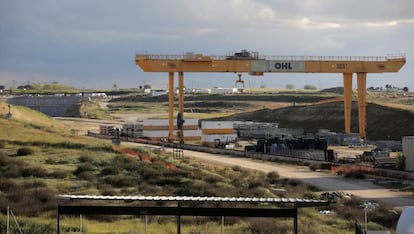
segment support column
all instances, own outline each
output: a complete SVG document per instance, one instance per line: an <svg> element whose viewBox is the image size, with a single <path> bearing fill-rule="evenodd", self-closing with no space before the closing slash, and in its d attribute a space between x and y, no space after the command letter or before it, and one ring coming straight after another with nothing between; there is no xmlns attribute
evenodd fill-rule
<svg viewBox="0 0 414 234"><path fill-rule="evenodd" d="M169 90L169 124L168 131L169 129L168 140L171 141L174 139L173 129L174 131L174 74L173 72L169 72L169 82L168 86Z"/></svg>
<svg viewBox="0 0 414 234"><path fill-rule="evenodd" d="M184 108L184 77L183 72L180 72L178 73L179 77L179 83L178 87L179 91L178 90L179 98L179 112L183 120L184 120L184 114L183 116ZM182 127L180 130L180 143L184 143L184 131Z"/></svg>
<svg viewBox="0 0 414 234"><path fill-rule="evenodd" d="M350 135L351 131L351 125L352 105L352 73L343 73L344 94L344 113L345 129L345 133Z"/></svg>
<svg viewBox="0 0 414 234"><path fill-rule="evenodd" d="M360 137L364 140L366 140L366 73L364 72L360 72L362 73L357 73L358 96L358 107L359 123L359 127Z"/></svg>

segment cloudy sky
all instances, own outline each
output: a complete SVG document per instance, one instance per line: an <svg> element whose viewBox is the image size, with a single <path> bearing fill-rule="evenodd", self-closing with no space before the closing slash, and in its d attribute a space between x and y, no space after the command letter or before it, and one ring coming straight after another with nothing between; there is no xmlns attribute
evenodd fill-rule
<svg viewBox="0 0 414 234"><path fill-rule="evenodd" d="M146 83L159 88L166 88L167 73L145 73L134 64L135 52L145 52L157 54L182 54L189 51L211 55L224 55L243 49L257 51L263 55L278 55L381 56L406 53L407 63L399 73L369 74L367 86L384 86L388 84L401 87L406 86L414 91L414 1L410 0L285 0L82 0L0 0L0 85L13 86L30 83L55 81L79 88L111 88L115 83L119 88L137 87ZM295 74L267 73L263 78L244 76L246 87L258 87L263 84L268 87L284 87L292 82L297 88L309 84L324 88L342 85L342 76L338 74ZM236 74L208 73L185 73L185 85L189 87L234 86Z"/></svg>

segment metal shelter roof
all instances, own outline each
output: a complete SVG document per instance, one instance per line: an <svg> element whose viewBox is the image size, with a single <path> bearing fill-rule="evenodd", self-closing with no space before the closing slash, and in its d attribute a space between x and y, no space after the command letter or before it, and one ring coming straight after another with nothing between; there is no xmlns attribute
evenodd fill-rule
<svg viewBox="0 0 414 234"><path fill-rule="evenodd" d="M266 203L277 204L292 204L298 206L316 206L327 205L329 202L325 200L315 199L289 198L246 197L212 197L190 196L113 196L79 195L56 195L56 199L61 200L67 200L74 201L78 200L111 201L144 201L167 202L232 202L243 202L247 203L252 202Z"/></svg>

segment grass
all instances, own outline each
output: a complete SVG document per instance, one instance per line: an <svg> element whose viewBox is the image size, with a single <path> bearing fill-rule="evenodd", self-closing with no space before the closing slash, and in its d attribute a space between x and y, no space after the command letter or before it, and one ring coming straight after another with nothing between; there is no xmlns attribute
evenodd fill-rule
<svg viewBox="0 0 414 234"><path fill-rule="evenodd" d="M112 150L108 141L72 135L66 130L65 126L46 116L16 107L22 119L17 114L11 119L6 119L1 114L0 121L0 142L2 142L0 150L0 208L3 213L6 206L11 205L20 222L24 223L25 233L39 233L39 230L46 230L54 227L56 207L55 194L64 193L103 195L171 195L218 196L277 197L272 191L273 187L287 189L286 197L316 196L303 184L295 180L280 178L276 172L266 174L237 167L231 168L193 160L176 161L170 154L154 155L146 149L138 148L132 149L155 159L161 159L173 164L177 168L173 170L153 162L157 160L142 161L121 154ZM299 224L303 233L318 233L323 230L329 230L329 233L350 233L353 229L353 220L345 220L342 215L319 217L318 211L314 209L301 210ZM265 234L269 229L265 224L269 224L270 228L281 227L290 232L292 222L289 220L269 219L264 220L231 218L226 219L226 233L250 233L254 230ZM127 217L105 220L85 216L84 225L87 232L102 233L102 230L110 230L116 227L117 231L126 233L144 229L142 219ZM216 222L217 218L197 218L185 217L183 231L189 233L215 233L220 231L220 224ZM174 233L176 228L173 218L150 217L149 233ZM65 217L62 221L63 230L77 232L79 217ZM17 149L29 146L34 152L29 155L16 157ZM316 226L308 224L311 219L319 220ZM353 212L360 212L359 208L353 207ZM4 223L0 223L0 230L4 229ZM36 124L30 123L31 118ZM384 219L378 216L378 220Z"/></svg>

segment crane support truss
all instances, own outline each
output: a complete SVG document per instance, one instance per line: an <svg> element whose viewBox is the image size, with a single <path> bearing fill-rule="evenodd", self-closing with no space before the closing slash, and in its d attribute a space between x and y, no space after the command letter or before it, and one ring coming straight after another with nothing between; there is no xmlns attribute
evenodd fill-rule
<svg viewBox="0 0 414 234"><path fill-rule="evenodd" d="M170 87L174 85L174 72L179 72L179 112L183 118L183 106L184 98L182 93L184 88L183 81L183 72L232 72L241 73L245 72L251 75L262 75L268 73L342 73L344 85L344 107L345 133L351 133L352 85L352 77L353 73L357 73L359 124L359 130L361 138L366 139L366 73L373 73L397 72L403 67L406 62L405 55L400 55L380 57L366 56L259 56L258 54L244 51L231 56L207 56L200 54L189 53L182 55L167 55L137 54L135 60L137 65L142 68L144 72L168 72L170 77L169 82ZM170 108L169 117L173 116L173 109L171 93L170 91ZM171 126L169 135L173 137L172 128ZM171 118L169 123L172 124Z"/></svg>

